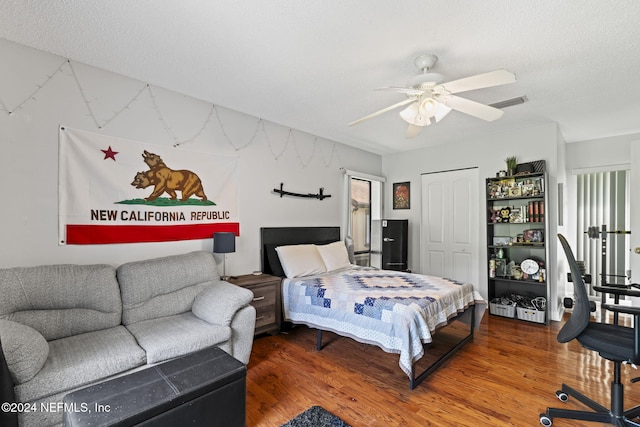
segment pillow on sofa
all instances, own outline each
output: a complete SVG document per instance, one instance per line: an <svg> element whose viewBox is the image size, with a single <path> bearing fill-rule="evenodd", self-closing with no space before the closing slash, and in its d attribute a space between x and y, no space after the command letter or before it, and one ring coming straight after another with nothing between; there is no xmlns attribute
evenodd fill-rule
<svg viewBox="0 0 640 427"><path fill-rule="evenodd" d="M328 272L351 266L346 246L342 241L338 241L325 245L318 245L317 248L320 254Z"/></svg>
<svg viewBox="0 0 640 427"><path fill-rule="evenodd" d="M49 345L42 335L34 329L26 325L12 321L0 319L0 341L7 364L13 380L15 384L21 384L30 380L42 369L47 359L49 352Z"/></svg>

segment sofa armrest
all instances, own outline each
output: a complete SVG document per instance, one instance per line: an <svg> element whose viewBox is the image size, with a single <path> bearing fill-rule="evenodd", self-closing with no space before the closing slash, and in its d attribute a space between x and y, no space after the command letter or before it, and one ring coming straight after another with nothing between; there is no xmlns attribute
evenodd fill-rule
<svg viewBox="0 0 640 427"><path fill-rule="evenodd" d="M0 403L15 403L14 385L2 349L1 342L0 344ZM10 427L18 427L18 412L0 411L0 425Z"/></svg>
<svg viewBox="0 0 640 427"><path fill-rule="evenodd" d="M249 304L253 300L254 294L249 290L229 283L224 281L218 281L213 285L206 288L197 295L192 306L192 312L199 318L209 323L220 325L229 326L236 312L243 307Z"/></svg>

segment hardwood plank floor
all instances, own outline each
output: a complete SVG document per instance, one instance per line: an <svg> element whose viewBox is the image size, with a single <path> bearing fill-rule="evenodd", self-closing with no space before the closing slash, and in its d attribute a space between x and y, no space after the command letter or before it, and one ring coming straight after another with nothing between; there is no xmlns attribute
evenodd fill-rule
<svg viewBox="0 0 640 427"><path fill-rule="evenodd" d="M328 332L324 332L324 347L320 352L315 349L316 331L303 326L294 327L289 333L256 338L247 372L247 423L248 427L279 426L312 405L320 405L354 426L539 426L539 415L549 407L581 408L580 404L572 400L564 404L554 396L563 381L609 407L609 385L613 372L612 364L590 351L584 350L578 343L560 344L555 337L563 323L553 322L548 326L493 316L486 313L472 340L414 390L409 390L407 378L398 365L398 355L386 353L377 347L363 344ZM626 407L640 402L640 384L632 385L628 381L631 377L640 376L640 371L624 365L623 370ZM601 424L556 419L553 426L563 427ZM428 354L444 349L445 330L441 330ZM454 326L446 335L455 335L460 328Z"/></svg>

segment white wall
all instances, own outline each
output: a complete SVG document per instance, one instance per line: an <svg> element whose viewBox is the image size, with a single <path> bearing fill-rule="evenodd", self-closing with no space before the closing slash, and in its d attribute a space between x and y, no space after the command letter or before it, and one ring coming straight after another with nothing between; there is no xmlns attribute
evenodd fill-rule
<svg viewBox="0 0 640 427"><path fill-rule="evenodd" d="M227 255L227 274L244 274L260 269L259 228L265 226L341 225L343 183L340 167L380 175L382 162L380 156L259 119L219 107L207 123L212 104L151 85L151 93L146 87L146 83L76 62L65 63L63 58L0 39L0 171L5 187L0 214L0 267L24 266L54 263L106 263L116 265L124 262L196 250L212 250L212 240L112 245L58 245L58 125L154 144L171 146L178 142L197 137L175 149L237 156L239 169L238 200L240 235L236 243L237 253ZM280 197L271 191L283 182L286 190L305 193L317 193L320 187L333 197L323 200ZM98 128L83 98L83 94L102 128ZM80 83L81 93L71 67Z"/></svg>
<svg viewBox="0 0 640 427"><path fill-rule="evenodd" d="M494 177L497 171L505 169L504 158L513 155L517 156L520 163L545 159L549 177L547 185L549 204L547 212L551 236L555 236L557 229L557 171L562 165L557 164L558 145L563 143L556 124L546 123L510 132L476 135L470 140L397 154L383 156L382 170L388 181L384 202L384 217L391 219L409 218L409 268L419 273L421 256L420 249L421 196L420 185L420 175L426 173L473 167L478 167L480 177ZM392 182L411 181L411 210L393 210L390 189ZM478 254L481 271L480 276L479 290L486 299L488 293L485 261L487 257L486 248L483 244ZM486 197L480 197L480 204L478 226L481 233L479 242L486 242ZM550 300L557 300L555 277L552 265L548 274L553 281L550 285L551 290ZM555 238L550 246L550 259L556 259ZM485 181L478 182L478 192L482 195L486 194ZM552 319L557 319L558 313L552 312Z"/></svg>

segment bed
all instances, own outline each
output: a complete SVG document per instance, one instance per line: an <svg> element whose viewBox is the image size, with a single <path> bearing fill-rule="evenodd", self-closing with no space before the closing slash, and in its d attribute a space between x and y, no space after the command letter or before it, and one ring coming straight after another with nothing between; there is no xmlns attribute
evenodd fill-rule
<svg viewBox="0 0 640 427"><path fill-rule="evenodd" d="M261 229L262 272L282 277L282 297L283 319L294 324L302 324L317 329L317 348L322 349L322 331L330 331L363 343L375 345L387 352L399 354L399 366L409 378L409 387L413 389L472 338L486 308L486 303L471 284L458 282L445 278L356 266L341 258L347 254L345 245L340 242L340 227L278 227ZM432 342L433 334L456 319L468 323L468 333L420 373L415 372L416 362L423 357L426 347ZM326 266L325 271L308 261L303 268L297 260L305 256L305 250L320 250L321 260L318 265ZM296 257L296 265L292 267L291 256Z"/></svg>

